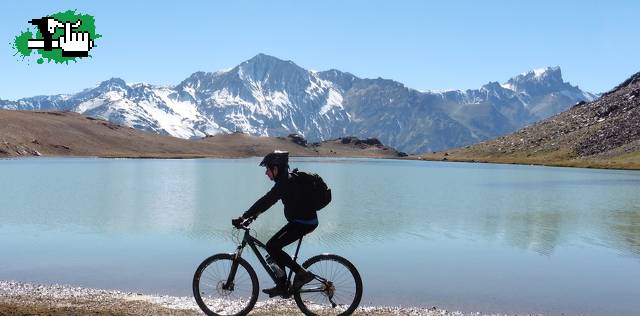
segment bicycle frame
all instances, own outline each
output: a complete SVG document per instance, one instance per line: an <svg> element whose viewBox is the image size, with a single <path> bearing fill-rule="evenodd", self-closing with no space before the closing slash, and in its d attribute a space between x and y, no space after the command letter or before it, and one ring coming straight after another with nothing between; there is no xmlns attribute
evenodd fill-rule
<svg viewBox="0 0 640 316"><path fill-rule="evenodd" d="M242 242L238 246L234 254L234 258L240 258L244 249L247 245L251 248L258 259L260 263L264 269L275 283L277 283L277 277L270 267L268 265L265 258L263 257L258 248L261 248L266 251L266 245L254 237L250 235L248 227L241 227L245 231L244 236ZM232 265L230 274L226 283L222 288L229 289L233 289L227 285L232 285L235 278L235 273L236 273L238 264L235 259ZM300 238L297 246L295 254L293 258L294 262L297 261L297 258L301 244L303 238ZM291 283L291 278L293 273L290 269L286 280Z"/></svg>
<svg viewBox="0 0 640 316"><path fill-rule="evenodd" d="M237 259L240 258L244 249L247 245L251 248L262 266L274 282L277 283L277 277L270 267L268 265L265 258L263 257L258 248L263 248L266 252L266 245L254 237L250 235L250 229L246 227L240 227L245 231L243 239L239 245L238 245L234 254L234 260L232 264L230 273L227 280L222 287L226 290L233 290L235 275L239 264ZM298 290L301 292L324 292L326 287L318 287L316 288ZM319 276L314 275L315 278L327 286L332 286L333 283ZM295 262L296 262L303 237L301 237L298 242L293 260ZM287 281L290 285L293 272L290 268L288 275ZM333 305L334 304L331 297L329 299Z"/></svg>

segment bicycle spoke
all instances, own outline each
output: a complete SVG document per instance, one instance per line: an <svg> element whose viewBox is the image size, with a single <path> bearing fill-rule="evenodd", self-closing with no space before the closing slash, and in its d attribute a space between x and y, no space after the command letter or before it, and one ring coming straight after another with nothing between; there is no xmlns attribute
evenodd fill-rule
<svg viewBox="0 0 640 316"><path fill-rule="evenodd" d="M194 282L197 282L198 293L194 292L196 296L196 300L200 306L206 313L216 315L234 315L239 313L249 307L249 304L255 303L254 292L254 278L242 264L238 263L234 278L231 283L227 284L234 263L231 257L224 257L228 255L220 255L220 258L213 258L200 272L199 278L194 278Z"/></svg>
<svg viewBox="0 0 640 316"><path fill-rule="evenodd" d="M323 315L337 315L348 312L352 313L360 302L361 296L361 280L355 269L349 264L344 262L346 259L333 255L320 255L309 260L310 264L307 262L307 269L324 281L315 280L305 285L299 293L295 294L296 302L305 314Z"/></svg>

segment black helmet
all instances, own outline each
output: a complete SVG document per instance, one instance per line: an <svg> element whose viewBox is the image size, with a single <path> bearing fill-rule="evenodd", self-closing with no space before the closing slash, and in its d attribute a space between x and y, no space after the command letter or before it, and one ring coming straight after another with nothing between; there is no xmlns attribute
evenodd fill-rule
<svg viewBox="0 0 640 316"><path fill-rule="evenodd" d="M289 153L287 151L283 151L275 150L275 151L266 155L260 163L259 166L265 166L270 168L274 166L280 166L288 168L288 157Z"/></svg>

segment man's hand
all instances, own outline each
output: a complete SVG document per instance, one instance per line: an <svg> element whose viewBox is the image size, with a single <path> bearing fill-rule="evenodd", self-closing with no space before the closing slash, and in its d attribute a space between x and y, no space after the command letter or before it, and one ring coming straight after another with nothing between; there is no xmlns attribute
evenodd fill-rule
<svg viewBox="0 0 640 316"><path fill-rule="evenodd" d="M239 217L235 219L232 219L232 225L237 228L240 228L241 224L245 221L245 218L242 216Z"/></svg>
<svg viewBox="0 0 640 316"><path fill-rule="evenodd" d="M232 220L232 225L235 227L239 229L243 227L246 227L254 221L257 217L258 216L254 216L244 217L244 215Z"/></svg>

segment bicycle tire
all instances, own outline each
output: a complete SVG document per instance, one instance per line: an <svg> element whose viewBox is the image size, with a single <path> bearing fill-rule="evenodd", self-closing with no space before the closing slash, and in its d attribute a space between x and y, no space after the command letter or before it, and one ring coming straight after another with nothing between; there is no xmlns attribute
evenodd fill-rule
<svg viewBox="0 0 640 316"><path fill-rule="evenodd" d="M242 316L248 314L254 307L259 295L259 288L258 279L256 273L247 261L242 258L238 258L238 267L235 281L247 282L245 272L249 277L251 288L247 293L248 299L240 298L232 298L232 296L238 289L230 290L225 290L221 288L229 274L231 266L233 262L234 254L223 254L214 255L206 259L199 265L194 274L192 287L194 297L198 305L204 313L210 316ZM205 288L212 291L212 296L203 299L202 294L204 294ZM217 294L221 298L212 298ZM239 282L233 282L237 286ZM206 269L211 267L211 271ZM246 289L242 289L244 294ZM211 283L204 283L206 281Z"/></svg>
<svg viewBox="0 0 640 316"><path fill-rule="evenodd" d="M356 310L362 298L363 288L361 276L353 264L346 259L340 256L332 254L322 254L310 258L303 263L303 267L318 276L333 282L334 287L333 290L327 288L321 293L315 293L313 294L301 292L307 289L316 288L323 285L317 280L312 281L303 286L299 291L294 291L294 298L297 305L304 314L309 316L330 315L350 315ZM342 297L336 299L335 294L352 294L353 298L344 300L349 305L341 304ZM330 305L329 297L331 293L335 302L338 303L338 310ZM349 293L352 289L353 293Z"/></svg>

